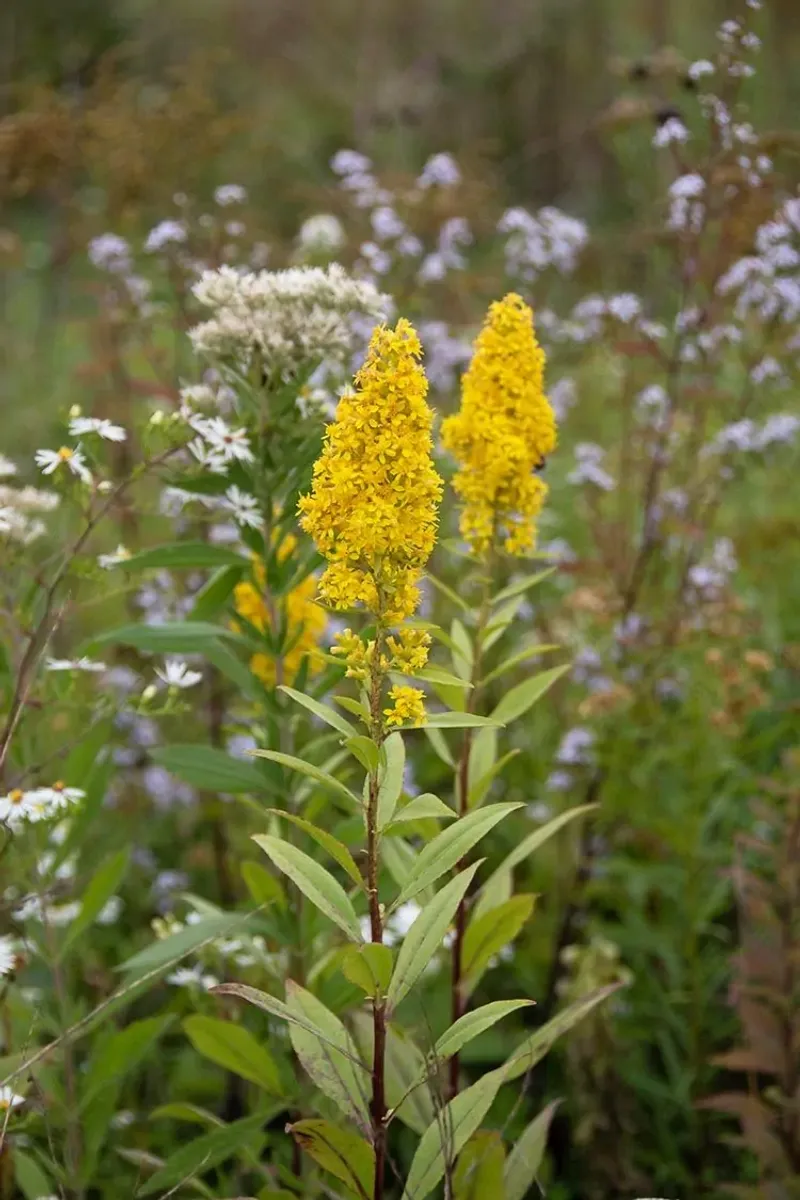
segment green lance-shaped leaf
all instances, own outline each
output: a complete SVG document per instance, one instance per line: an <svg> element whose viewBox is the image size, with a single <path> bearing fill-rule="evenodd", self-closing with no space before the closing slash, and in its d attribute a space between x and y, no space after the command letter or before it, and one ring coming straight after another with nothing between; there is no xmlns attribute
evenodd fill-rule
<svg viewBox="0 0 800 1200"><path fill-rule="evenodd" d="M82 899L80 911L67 930L59 948L58 957L62 959L66 952L87 928L93 924L106 904L116 893L127 871L130 855L127 849L115 854L102 864L88 885Z"/></svg>
<svg viewBox="0 0 800 1200"><path fill-rule="evenodd" d="M152 760L193 786L204 790L231 794L252 793L258 794L267 791L273 791L267 778L253 763L237 759L223 751L210 746L180 744L153 749L150 755Z"/></svg>
<svg viewBox="0 0 800 1200"><path fill-rule="evenodd" d="M132 1023L125 1028L99 1040L81 1080L79 1105L82 1110L121 1081L124 1075L132 1070L140 1063L154 1043L173 1022L174 1016L146 1018ZM110 1121L114 1107L108 1115Z"/></svg>
<svg viewBox="0 0 800 1200"><path fill-rule="evenodd" d="M531 1006L534 1001L524 1000L512 1000L491 1002L465 1014L446 1030L436 1042L432 1055L435 1060L448 1058L459 1052L467 1044L509 1014L522 1008Z"/></svg>
<svg viewBox="0 0 800 1200"><path fill-rule="evenodd" d="M216 571L196 594L188 619L194 621L209 621L223 610L244 572L245 567L227 566Z"/></svg>
<svg viewBox="0 0 800 1200"><path fill-rule="evenodd" d="M437 1185L443 1176L448 1162L453 1162L467 1141L481 1125L505 1079L504 1069L500 1068L485 1075L477 1082L452 1099L427 1129L417 1148L405 1185L403 1200L424 1200Z"/></svg>
<svg viewBox="0 0 800 1200"><path fill-rule="evenodd" d="M438 729L427 724L422 727L424 733L438 757L447 765L451 768L455 768L455 762L444 737Z"/></svg>
<svg viewBox="0 0 800 1200"><path fill-rule="evenodd" d="M471 991L493 957L515 938L532 914L536 897L530 894L521 894L513 897L500 906L471 920L466 931L462 951L462 974Z"/></svg>
<svg viewBox="0 0 800 1200"><path fill-rule="evenodd" d="M452 920L480 864L476 862L460 873L452 880L423 908L410 928L400 949L387 994L387 1001L390 1009L395 1007L408 993L440 947Z"/></svg>
<svg viewBox="0 0 800 1200"><path fill-rule="evenodd" d="M507 764L519 755L519 749L512 749L505 754L487 771L483 775L474 778L470 775L470 786L467 801L467 806L470 810L480 805L488 792L493 781L504 769Z"/></svg>
<svg viewBox="0 0 800 1200"><path fill-rule="evenodd" d="M504 1177L505 1200L524 1200L537 1178L544 1155L550 1125L560 1101L556 1100L547 1106L526 1128L514 1144L505 1166Z"/></svg>
<svg viewBox="0 0 800 1200"><path fill-rule="evenodd" d="M533 644L503 660L498 666L486 674L481 681L481 686L484 687L515 667L520 665L531 658L560 649L559 644Z"/></svg>
<svg viewBox="0 0 800 1200"><path fill-rule="evenodd" d="M276 1066L270 1054L245 1027L232 1022L198 1014L184 1019L184 1028L195 1049L202 1055L218 1065L254 1083L273 1095L280 1095L283 1091Z"/></svg>
<svg viewBox="0 0 800 1200"><path fill-rule="evenodd" d="M584 1018L589 1012L619 989L620 984L613 984L598 990L575 1002L559 1013L522 1043L511 1055L504 1067L508 1080L512 1080L525 1074L542 1060L556 1041Z"/></svg>
<svg viewBox="0 0 800 1200"><path fill-rule="evenodd" d="M483 884L482 891L491 888L498 876L508 874L517 866L569 823L595 809L598 805L590 804L570 809L559 815L527 836L502 862Z"/></svg>
<svg viewBox="0 0 800 1200"><path fill-rule="evenodd" d="M521 596L510 600L497 609L490 622L485 628L481 641L483 654L485 654L502 638L517 615L521 602Z"/></svg>
<svg viewBox="0 0 800 1200"><path fill-rule="evenodd" d="M369 773L377 771L380 760L380 753L378 745L370 738L364 735L358 735L346 738L343 744L356 758L362 767Z"/></svg>
<svg viewBox="0 0 800 1200"><path fill-rule="evenodd" d="M332 1100L365 1132L369 1129L368 1097L370 1093L370 1076L366 1068L356 1065L358 1060L357 1050L351 1036L339 1018L309 992L290 980L287 984L287 1006L292 1012L305 1018L324 1032L324 1041L296 1023L290 1024L290 1035L293 1047L306 1072L319 1089Z"/></svg>
<svg viewBox="0 0 800 1200"><path fill-rule="evenodd" d="M472 917L476 920L491 910L498 907L512 897L513 891L513 879L511 871L506 870L494 873L488 884L481 887L477 895L477 900L473 907Z"/></svg>
<svg viewBox="0 0 800 1200"><path fill-rule="evenodd" d="M508 724L525 714L569 668L569 664L556 667L540 673L522 682L509 690L497 705L492 714L494 720L504 724Z"/></svg>
<svg viewBox="0 0 800 1200"><path fill-rule="evenodd" d="M435 1106L428 1079L428 1065L422 1052L407 1033L390 1021L386 1030L385 1061L385 1083L387 1104L392 1114L421 1137L435 1117ZM352 1019L356 1038L365 1062L373 1062L373 1021L371 1015L362 1011L354 1014Z"/></svg>
<svg viewBox="0 0 800 1200"><path fill-rule="evenodd" d="M308 855L284 840L267 835L254 835L253 839L267 855L277 868L289 877L315 906L356 942L362 941L360 925L351 901L338 881L323 867Z"/></svg>
<svg viewBox="0 0 800 1200"><path fill-rule="evenodd" d="M263 1127L270 1113L261 1112L205 1134L182 1147L169 1157L161 1168L136 1192L136 1196L145 1196L168 1191L175 1185L189 1180L195 1174L203 1174L237 1153L246 1152L249 1156L258 1155L265 1141Z"/></svg>
<svg viewBox="0 0 800 1200"><path fill-rule="evenodd" d="M44 1172L36 1158L12 1144L9 1149L12 1166L12 1178L25 1200L36 1200L53 1194L54 1185L51 1180Z"/></svg>
<svg viewBox="0 0 800 1200"><path fill-rule="evenodd" d="M289 696L298 704L347 737L353 737L357 735L357 729L339 713L330 706L314 699L288 686L282 686L278 689Z"/></svg>
<svg viewBox="0 0 800 1200"><path fill-rule="evenodd" d="M444 729L479 728L499 724L493 716L489 718L466 712L447 711L428 713L423 728L430 729Z"/></svg>
<svg viewBox="0 0 800 1200"><path fill-rule="evenodd" d="M406 823L423 819L439 819L454 820L457 815L455 811L436 796L430 793L426 793L412 799L409 803L396 810L390 823L387 827L387 831L402 827Z"/></svg>
<svg viewBox="0 0 800 1200"><path fill-rule="evenodd" d="M219 639L235 636L216 624L197 621L179 621L153 625L129 624L91 638L80 649L79 653L90 653L92 649L105 645L122 644L139 650L162 654L203 652L205 648Z"/></svg>
<svg viewBox="0 0 800 1200"><path fill-rule="evenodd" d="M367 996L376 997L385 995L391 978L394 956L390 947L376 943L368 943L358 947L348 947L342 959L341 969L346 978L364 991Z"/></svg>
<svg viewBox="0 0 800 1200"><path fill-rule="evenodd" d="M553 574L555 567L550 567L512 582L493 597L492 604L494 608L500 606L520 595Z"/></svg>
<svg viewBox="0 0 800 1200"><path fill-rule="evenodd" d="M336 837L305 819L278 809L266 810L280 818L287 820L306 833L332 857L345 871L353 882L360 888L364 887L363 878L348 848Z"/></svg>
<svg viewBox="0 0 800 1200"><path fill-rule="evenodd" d="M371 1145L352 1130L341 1128L328 1121L313 1118L303 1120L288 1126L287 1130L302 1149L320 1165L356 1193L360 1200L371 1200L375 1167L375 1152Z"/></svg>
<svg viewBox="0 0 800 1200"><path fill-rule="evenodd" d="M522 807L520 803L500 803L476 810L459 819L439 834L421 850L406 881L392 907L394 908L415 896L452 868L471 850L474 845L500 821L512 812Z"/></svg>
<svg viewBox="0 0 800 1200"><path fill-rule="evenodd" d="M250 913L222 913L217 916L209 916L162 939L158 939L122 963L117 969L126 973L131 978L142 976L163 966L170 965L214 940L231 936L248 921Z"/></svg>
<svg viewBox="0 0 800 1200"><path fill-rule="evenodd" d="M476 1133L468 1140L459 1157L453 1176L453 1200L504 1200L503 1173L505 1158L505 1150L500 1134L495 1131L483 1130Z"/></svg>
<svg viewBox="0 0 800 1200"><path fill-rule="evenodd" d="M256 750L251 753L256 757L260 757L270 760L308 777L346 801L350 810L358 810L360 806L358 799L348 788L333 776L316 766L294 756L271 750Z"/></svg>
<svg viewBox="0 0 800 1200"><path fill-rule="evenodd" d="M452 645L452 659L454 670L460 679L468 682L471 676L474 658L474 648L469 634L462 622L455 617L451 624L450 636Z"/></svg>
<svg viewBox="0 0 800 1200"><path fill-rule="evenodd" d="M174 569L237 566L245 570L248 566L248 561L240 554L230 548L203 542L178 542L151 548L140 552L120 562L119 567L127 571L137 571L146 569L165 568Z"/></svg>
<svg viewBox="0 0 800 1200"><path fill-rule="evenodd" d="M280 908L285 910L287 906L286 893L278 880L265 868L259 863L252 861L245 861L241 867L241 873L250 896L257 905L267 905L275 903Z"/></svg>
<svg viewBox="0 0 800 1200"><path fill-rule="evenodd" d="M385 740L381 748L379 772L378 778L379 782L377 802L377 825L380 832L391 820L402 792L405 762L405 749L403 737L399 732L393 732Z"/></svg>

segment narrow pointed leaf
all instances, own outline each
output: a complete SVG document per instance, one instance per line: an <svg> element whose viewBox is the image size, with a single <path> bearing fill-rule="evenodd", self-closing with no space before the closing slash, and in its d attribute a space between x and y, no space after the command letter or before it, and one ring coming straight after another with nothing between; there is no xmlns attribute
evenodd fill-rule
<svg viewBox="0 0 800 1200"><path fill-rule="evenodd" d="M368 1099L371 1083L369 1071L356 1065L358 1057L356 1046L344 1025L325 1005L305 989L290 981L287 985L287 1008L306 1018L324 1032L325 1040L315 1036L297 1024L290 1025L290 1036L295 1052L306 1071L317 1087L340 1107L344 1113L365 1131L369 1129Z"/></svg>
<svg viewBox="0 0 800 1200"><path fill-rule="evenodd" d="M408 822L423 819L455 819L457 815L455 811L436 796L430 793L426 793L412 799L408 804L395 811L394 815L388 829L403 825Z"/></svg>
<svg viewBox="0 0 800 1200"><path fill-rule="evenodd" d="M592 993L567 1007L524 1041L510 1057L505 1066L508 1080L512 1080L525 1074L542 1060L555 1042L588 1014L591 1010L604 1001L620 988L621 984L613 984Z"/></svg>
<svg viewBox="0 0 800 1200"><path fill-rule="evenodd" d="M394 958L391 947L375 943L368 943L359 947L349 947L342 960L342 973L368 996L373 997L385 995L391 978Z"/></svg>
<svg viewBox="0 0 800 1200"><path fill-rule="evenodd" d="M185 1019L183 1026L195 1049L204 1057L275 1095L283 1094L280 1079L276 1066L270 1054L244 1026L209 1016L195 1014Z"/></svg>
<svg viewBox="0 0 800 1200"><path fill-rule="evenodd" d="M435 1117L435 1106L428 1080L428 1065L422 1052L410 1035L390 1021L386 1033L385 1078L387 1104L394 1115L421 1137ZM353 1024L357 1041L364 1059L371 1063L373 1059L373 1023L371 1015L363 1011L353 1014Z"/></svg>
<svg viewBox="0 0 800 1200"><path fill-rule="evenodd" d="M351 901L342 887L332 875L308 855L284 840L267 835L254 835L253 839L277 867L292 880L308 899L354 941L361 941L360 925Z"/></svg>
<svg viewBox="0 0 800 1200"><path fill-rule="evenodd" d="M268 811L282 819L287 820L307 834L319 845L343 868L354 883L360 888L364 887L363 878L348 848L336 837L305 819L278 809L269 809Z"/></svg>
<svg viewBox="0 0 800 1200"><path fill-rule="evenodd" d="M380 759L380 753L377 744L370 738L365 735L356 735L346 739L343 744L357 759L363 768L369 773L377 770Z"/></svg>
<svg viewBox="0 0 800 1200"><path fill-rule="evenodd" d="M560 649L559 644L538 644L530 646L506 659L481 679L481 687L487 685L515 667L520 665L533 657Z"/></svg>
<svg viewBox="0 0 800 1200"><path fill-rule="evenodd" d="M494 720L507 725L526 713L569 668L569 663L540 673L524 681L509 690L491 714Z"/></svg>
<svg viewBox="0 0 800 1200"><path fill-rule="evenodd" d="M240 760L215 747L202 745L180 744L153 749L150 753L152 760L194 787L204 790L232 794L252 793L257 794L272 790L266 777L254 763Z"/></svg>
<svg viewBox="0 0 800 1200"><path fill-rule="evenodd" d="M423 731L438 757L447 765L452 768L456 766L452 755L444 737L437 728L428 724L423 726Z"/></svg>
<svg viewBox="0 0 800 1200"><path fill-rule="evenodd" d="M126 571L133 571L158 568L195 568L237 566L244 570L248 565L247 559L230 548L205 542L191 542L187 541L162 545L142 551L120 562L119 566Z"/></svg>
<svg viewBox="0 0 800 1200"><path fill-rule="evenodd" d="M517 894L500 906L481 916L473 917L470 921L465 934L462 952L462 970L464 978L471 990L494 956L515 939L532 914L536 897L529 894Z"/></svg>
<svg viewBox="0 0 800 1200"><path fill-rule="evenodd" d="M303 1120L288 1126L287 1130L302 1149L322 1167L348 1186L362 1200L371 1200L375 1166L375 1152L370 1144L351 1130L341 1128L328 1121L313 1118Z"/></svg>
<svg viewBox="0 0 800 1200"><path fill-rule="evenodd" d="M527 836L503 861L487 880L483 886L482 890L490 887L497 876L503 873L509 873L517 866L569 823L595 809L598 805L588 804L565 811Z"/></svg>
<svg viewBox="0 0 800 1200"><path fill-rule="evenodd" d="M265 1141L265 1136L262 1131L268 1114L259 1113L228 1125L215 1129L183 1146L169 1157L166 1161L136 1193L137 1196L147 1196L157 1193L169 1192L173 1185L189 1180L196 1174L205 1174L223 1161L242 1151L258 1154Z"/></svg>
<svg viewBox="0 0 800 1200"><path fill-rule="evenodd" d="M445 712L436 712L428 714L423 728L437 729L470 728L477 728L500 724L494 717L489 718L466 712L447 711Z"/></svg>
<svg viewBox="0 0 800 1200"><path fill-rule="evenodd" d="M304 775L310 778L347 801L349 809L358 808L359 804L358 800L348 788L333 776L316 766L294 756L271 750L258 750L252 752L254 756L264 758Z"/></svg>
<svg viewBox="0 0 800 1200"><path fill-rule="evenodd" d="M379 768L379 784L377 802L377 824L379 832L391 819L402 791L405 762L405 749L403 737L399 732L393 732L386 739L381 748L381 764Z"/></svg>
<svg viewBox="0 0 800 1200"><path fill-rule="evenodd" d="M497 607L527 591L554 573L556 567L549 567L511 583L495 595L492 601L493 606Z"/></svg>
<svg viewBox="0 0 800 1200"><path fill-rule="evenodd" d="M522 807L518 802L492 805L474 811L456 821L425 845L417 857L409 876L394 903L393 908L412 898L456 865L473 846L500 821L512 812Z"/></svg>
<svg viewBox="0 0 800 1200"><path fill-rule="evenodd" d="M214 940L230 936L248 921L250 913L222 913L217 916L206 917L162 939L158 939L122 963L117 970L126 972L131 977L142 976L163 966L172 966L182 958Z"/></svg>
<svg viewBox="0 0 800 1200"><path fill-rule="evenodd" d="M462 1016L436 1041L432 1056L437 1060L446 1059L457 1053L469 1042L511 1013L521 1008L531 1006L534 1001L524 1000L513 1000L491 1002Z"/></svg>
<svg viewBox="0 0 800 1200"><path fill-rule="evenodd" d="M423 908L410 928L401 946L387 994L387 1003L393 1009L410 990L439 948L457 910L480 864L476 862L455 877Z"/></svg>
<svg viewBox="0 0 800 1200"><path fill-rule="evenodd" d="M59 946L58 957L62 958L66 951L97 918L106 904L116 893L127 871L130 855L126 849L112 856L98 869L88 885L82 898L80 911L68 928Z"/></svg>
<svg viewBox="0 0 800 1200"><path fill-rule="evenodd" d="M505 1149L500 1135L497 1131L479 1130L467 1142L460 1154L453 1176L453 1200L504 1200L503 1175L505 1159Z"/></svg>
<svg viewBox="0 0 800 1200"><path fill-rule="evenodd" d="M504 1175L505 1200L524 1200L537 1180L546 1147L548 1133L554 1114L560 1103L558 1099L547 1106L526 1128L514 1144L505 1166Z"/></svg>
<svg viewBox="0 0 800 1200"><path fill-rule="evenodd" d="M314 699L288 686L281 686L278 690L282 691L300 705L347 737L357 736L357 729L332 707Z"/></svg>

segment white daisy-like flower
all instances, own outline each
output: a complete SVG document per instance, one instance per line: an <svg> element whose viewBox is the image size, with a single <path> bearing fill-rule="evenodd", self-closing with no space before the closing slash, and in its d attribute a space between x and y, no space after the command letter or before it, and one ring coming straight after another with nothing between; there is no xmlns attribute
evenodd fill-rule
<svg viewBox="0 0 800 1200"><path fill-rule="evenodd" d="M199 464L215 474L226 474L226 457L218 451L219 450L208 445L199 437L188 444L187 448Z"/></svg>
<svg viewBox="0 0 800 1200"><path fill-rule="evenodd" d="M237 523L246 526L256 529L260 527L261 523L260 506L257 498L245 492L233 484L226 492L224 498L221 502L222 506L229 510Z"/></svg>
<svg viewBox="0 0 800 1200"><path fill-rule="evenodd" d="M43 474L47 475L51 474L64 465L85 483L91 483L91 474L86 464L85 459L79 447L74 448L63 446L56 451L47 449L37 450L34 457Z"/></svg>
<svg viewBox="0 0 800 1200"><path fill-rule="evenodd" d="M45 666L48 671L83 671L93 673L100 673L108 669L105 663L94 661L86 657L75 660L48 658L45 661Z"/></svg>
<svg viewBox="0 0 800 1200"><path fill-rule="evenodd" d="M15 1108L24 1103L25 1098L13 1092L9 1086L4 1086L0 1088L0 1112L4 1112Z"/></svg>
<svg viewBox="0 0 800 1200"><path fill-rule="evenodd" d="M68 786L60 779L50 786L38 789L40 803L44 803L49 809L48 815L59 812L84 799L86 794L83 789Z"/></svg>
<svg viewBox="0 0 800 1200"><path fill-rule="evenodd" d="M214 194L214 200L219 206L224 207L244 203L247 198L247 194L246 190L243 186L236 184L226 184L216 188Z"/></svg>
<svg viewBox="0 0 800 1200"><path fill-rule="evenodd" d="M689 140L690 134L685 124L678 117L669 117L659 127L652 140L652 144L659 149L674 143L683 144Z"/></svg>
<svg viewBox="0 0 800 1200"><path fill-rule="evenodd" d="M202 968L199 964L193 968L180 968L165 977L168 983L181 987L199 987L206 991L218 985L219 981L214 975L204 973Z"/></svg>
<svg viewBox="0 0 800 1200"><path fill-rule="evenodd" d="M5 796L0 797L0 823L5 823L13 828L26 821L33 823L40 821L47 815L47 806L44 800L40 789L33 789L28 791L18 788L10 790Z"/></svg>
<svg viewBox="0 0 800 1200"><path fill-rule="evenodd" d="M86 417L77 417L70 420L69 429L70 435L76 437L93 433L105 440L116 442L126 441L127 433L123 427L114 423L107 419Z"/></svg>
<svg viewBox="0 0 800 1200"><path fill-rule="evenodd" d="M81 911L82 905L80 901L73 901L60 905L47 907L46 916L48 922L53 925L58 927L65 926L72 923Z"/></svg>
<svg viewBox="0 0 800 1200"><path fill-rule="evenodd" d="M2 936L0 939L0 978L6 977L12 974L16 966L17 954L15 940L8 936Z"/></svg>
<svg viewBox="0 0 800 1200"><path fill-rule="evenodd" d="M187 689L197 685L202 679L202 672L191 670L185 662L180 660L166 660L164 670L156 669L156 674L169 688Z"/></svg>
<svg viewBox="0 0 800 1200"><path fill-rule="evenodd" d="M104 569L110 569L121 564L131 558L131 552L123 545L120 543L112 553L98 555L97 561L99 566Z"/></svg>
<svg viewBox="0 0 800 1200"><path fill-rule="evenodd" d="M225 462L236 460L249 463L255 459L250 447L248 433L244 427L233 429L220 417L204 418L200 417L194 419L191 424L209 445L211 452L222 457Z"/></svg>
<svg viewBox="0 0 800 1200"><path fill-rule="evenodd" d="M7 478L17 474L18 469L15 463L4 455L0 453L0 478Z"/></svg>

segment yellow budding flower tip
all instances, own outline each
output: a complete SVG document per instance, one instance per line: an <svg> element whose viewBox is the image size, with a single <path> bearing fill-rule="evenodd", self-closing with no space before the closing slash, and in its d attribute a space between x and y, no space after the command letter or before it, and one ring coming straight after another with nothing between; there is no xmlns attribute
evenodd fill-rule
<svg viewBox="0 0 800 1200"><path fill-rule="evenodd" d="M284 682L292 684L304 661L308 657L311 673L317 673L324 664L318 645L327 624L326 612L314 601L317 585L314 576L309 576L280 600L280 623L286 627L287 650L282 656L282 677ZM266 574L264 563L256 558L253 567L253 581L242 580L234 589L234 609L240 616L261 633L271 627L271 616L265 600ZM250 666L252 673L268 686L274 686L277 680L277 663L275 657L266 653L257 653L251 657ZM295 541L290 534L279 547L278 556L282 561L292 549ZM291 542L287 550L286 542Z"/></svg>
<svg viewBox="0 0 800 1200"><path fill-rule="evenodd" d="M389 699L393 702L392 707L384 709L384 714L387 726L410 724L417 726L422 725L425 719L424 694L422 690L407 686L393 686L389 692Z"/></svg>
<svg viewBox="0 0 800 1200"><path fill-rule="evenodd" d="M355 389L341 397L334 422L327 427L323 448L314 468L312 491L299 500L301 523L329 563L318 588L322 599L337 610L363 606L387 623L398 623L415 611L419 599L416 584L434 546L442 481L432 464L432 412L426 401L428 384L420 361L421 349L417 334L407 320L401 319L393 329L381 325L373 334L366 361L355 377Z"/></svg>
<svg viewBox="0 0 800 1200"><path fill-rule="evenodd" d="M459 464L452 486L463 502L460 530L475 552L481 555L500 540L509 554L524 554L535 546L536 520L548 491L536 472L555 448L557 439L555 414L544 392L545 355L535 336L532 310L518 295L511 293L491 305L483 327L475 342L473 358L463 379L460 410L442 423L442 443Z"/></svg>

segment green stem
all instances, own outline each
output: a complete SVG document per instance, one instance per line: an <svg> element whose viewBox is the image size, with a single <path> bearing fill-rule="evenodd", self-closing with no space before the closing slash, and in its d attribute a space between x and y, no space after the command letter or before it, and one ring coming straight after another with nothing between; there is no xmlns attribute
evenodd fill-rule
<svg viewBox="0 0 800 1200"><path fill-rule="evenodd" d="M373 1047L371 1116L372 1136L375 1158L373 1200L383 1200L386 1156L387 1111L385 1086L386 1008L384 999L377 997L373 999ZM379 896L379 866L378 800L379 784L378 771L370 773L366 819L367 833L367 881L371 938L372 943L382 944L383 940L383 919ZM381 711L384 676L380 666L385 636L385 632L379 623L376 635L370 682L370 721L372 737L380 746L384 736L383 716Z"/></svg>

